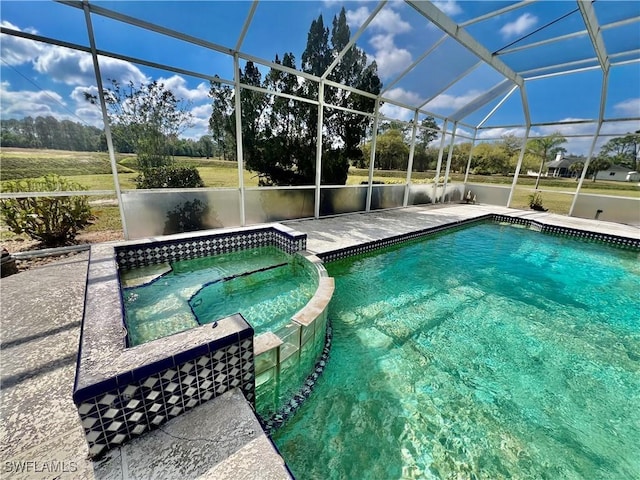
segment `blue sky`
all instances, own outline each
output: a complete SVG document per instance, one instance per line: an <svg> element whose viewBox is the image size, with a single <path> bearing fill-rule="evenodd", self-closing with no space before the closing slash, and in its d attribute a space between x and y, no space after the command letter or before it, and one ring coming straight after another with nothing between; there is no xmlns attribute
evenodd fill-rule
<svg viewBox="0 0 640 480"><path fill-rule="evenodd" d="M453 113L504 79L492 67L478 63L478 58L452 39L443 42L399 81L397 77L440 40L444 34L409 5L391 0L376 16L357 43L378 66L385 97L415 106L427 103L424 108L442 117ZM101 121L99 110L83 101L83 91L96 92L94 72L89 54L3 35L1 47L0 118L47 115L98 125ZM500 59L518 73L529 72L525 77L552 71L538 70L551 64L575 62L576 68L594 66L595 52L587 34L532 49L517 50L522 46L585 29L575 1L540 1L464 27L467 32L492 52L501 51ZM344 5L353 35L376 6L376 2L342 2L332 0L315 2L260 2L240 50L247 54L268 60L291 50L299 65L311 21L322 14L327 26ZM91 3L234 49L252 3L246 1L134 2L115 1ZM229 79L233 79L233 62L230 56L95 15L91 15L98 49ZM525 82L533 122L597 119L603 78L600 69ZM637 60L640 44L640 22L602 30L605 48L614 61L636 60L625 65L612 67L604 118L640 118L640 64ZM89 46L82 11L52 2L1 1L1 20L4 27ZM186 133L195 138L205 134L211 108L206 80L105 57L100 59L103 77L137 82L160 79L180 97L190 101L195 126ZM459 25L516 2L446 0L435 4ZM640 2L598 0L594 6L600 25L640 16ZM487 122L487 126L523 125L524 117L520 94L517 90ZM480 122L500 100L496 99L463 119L472 126ZM412 117L411 111L386 103L383 114L406 121ZM595 125L571 125L560 128L566 134L593 134ZM523 128L497 128L481 133L482 138L493 138L505 133L523 133ZM640 129L640 120L605 127L615 133ZM584 154L591 139L571 139L569 150ZM558 128L541 126L533 129L533 134L548 134ZM450 86L451 79L461 76L461 80Z"/></svg>

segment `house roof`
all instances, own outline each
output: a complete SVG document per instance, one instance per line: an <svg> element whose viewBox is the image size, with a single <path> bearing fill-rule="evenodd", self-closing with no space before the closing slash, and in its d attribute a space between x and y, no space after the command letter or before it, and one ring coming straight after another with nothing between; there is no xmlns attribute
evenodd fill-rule
<svg viewBox="0 0 640 480"><path fill-rule="evenodd" d="M612 165L604 171L624 172L627 173L637 173L636 171L629 167L617 165L613 164L615 165Z"/></svg>
<svg viewBox="0 0 640 480"><path fill-rule="evenodd" d="M569 168L572 164L577 162L579 160L576 158L571 159L567 158L562 158L562 159L549 162L546 164L548 168Z"/></svg>

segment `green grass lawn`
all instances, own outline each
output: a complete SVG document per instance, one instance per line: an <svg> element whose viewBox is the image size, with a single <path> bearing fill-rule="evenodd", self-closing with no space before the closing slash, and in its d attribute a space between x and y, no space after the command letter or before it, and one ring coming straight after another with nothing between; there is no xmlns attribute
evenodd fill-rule
<svg viewBox="0 0 640 480"><path fill-rule="evenodd" d="M108 154L101 152L79 152L10 148L3 148L0 152L0 178L2 182L24 178L34 178L50 173L62 175L92 190L106 190L115 191ZM207 188L238 188L238 178L237 163L215 159L175 157L176 164L196 166ZM567 214L573 197L565 192L572 193L576 187L575 179L542 178L540 184L545 208L554 213ZM90 201L94 203L92 209L98 220L86 231L121 230L118 205L99 203L100 200L115 199L115 195L90 197ZM581 192L585 193L640 198L640 186L630 183L585 180ZM132 190L136 188L134 180L138 174L135 155L118 154L117 158L119 183L122 190ZM535 178L519 177L511 207L528 209L529 198L535 185ZM406 180L406 171L383 171L375 170L373 180L387 184L403 184ZM510 186L514 178L507 176L492 176L470 175L469 182ZM357 185L368 181L368 169L350 168L346 185ZM436 172L412 172L412 183L430 182ZM244 170L243 179L245 187L258 187L257 174ZM449 181L459 183L465 180L463 174L451 173ZM6 237L7 232L2 232L2 238Z"/></svg>

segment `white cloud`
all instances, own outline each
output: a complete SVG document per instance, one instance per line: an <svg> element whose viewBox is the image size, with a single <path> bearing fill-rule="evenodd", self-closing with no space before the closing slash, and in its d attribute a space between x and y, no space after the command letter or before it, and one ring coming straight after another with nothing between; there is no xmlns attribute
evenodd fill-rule
<svg viewBox="0 0 640 480"><path fill-rule="evenodd" d="M394 88L385 93L385 98L386 98L417 107L419 105L424 101L418 93L406 90L402 88Z"/></svg>
<svg viewBox="0 0 640 480"><path fill-rule="evenodd" d="M355 10L346 10L346 18L347 22L350 27L359 28L370 15L370 11L367 7L363 6Z"/></svg>
<svg viewBox="0 0 640 480"><path fill-rule="evenodd" d="M42 116L52 116L59 120L68 120L102 128L103 125L101 111L83 100L79 102L79 88L75 89L70 96L76 103L75 108L64 100L59 93L49 90L34 91L24 90L12 91L9 82L0 82L0 115L3 119L14 118L20 119L29 116L33 117Z"/></svg>
<svg viewBox="0 0 640 480"><path fill-rule="evenodd" d="M159 83L163 83L165 87L173 92L177 98L192 101L200 101L208 98L209 90L209 86L202 81L195 89L188 89L186 80L182 77L178 75L174 75L167 79L161 78L157 79Z"/></svg>
<svg viewBox="0 0 640 480"><path fill-rule="evenodd" d="M386 33L393 34L405 33L411 30L411 25L402 19L398 13L389 8L380 10L369 26L376 28Z"/></svg>
<svg viewBox="0 0 640 480"><path fill-rule="evenodd" d="M622 115L630 117L636 117L640 116L640 97L636 98L631 98L618 103L614 105L614 110Z"/></svg>
<svg viewBox="0 0 640 480"><path fill-rule="evenodd" d="M506 135L512 135L518 137L524 137L526 130L524 127L508 128L500 128L491 128L484 130L480 130L477 137L479 139L498 139Z"/></svg>
<svg viewBox="0 0 640 480"><path fill-rule="evenodd" d="M369 25L370 28L386 33L393 34L405 33L411 30L411 25L406 21L401 18L400 14L390 8L383 8L374 18ZM364 23L371 13L368 7L362 6L355 10L348 10L346 13L347 22L350 27L358 28Z"/></svg>
<svg viewBox="0 0 640 480"><path fill-rule="evenodd" d="M9 35L2 35L2 58L8 65L19 65L27 63L32 63L34 70L39 73L48 76L54 81L71 85L86 85L95 84L95 77L92 59L89 53L74 50L63 47L45 44ZM115 79L121 82L131 81L138 83L147 81L147 77L133 63L107 57L99 57L100 67L103 78ZM6 21L1 21L2 26L15 30L21 31L20 28ZM32 28L23 30L36 33Z"/></svg>
<svg viewBox="0 0 640 480"><path fill-rule="evenodd" d="M371 38L370 42L376 51L373 57L376 61L379 73L382 78L387 78L393 75L401 72L412 63L412 54L407 50L396 46L392 34L384 35L380 34Z"/></svg>
<svg viewBox="0 0 640 480"><path fill-rule="evenodd" d="M193 118L193 127L205 131L200 135L204 135L208 129L209 125L209 121L212 111L212 107L211 103L195 106L191 111Z"/></svg>
<svg viewBox="0 0 640 480"><path fill-rule="evenodd" d="M3 61L12 66L20 65L31 61L43 52L48 47L41 43L10 35L2 34L2 57ZM14 30L23 31L9 22L3 20L0 24L3 27ZM26 31L36 32L31 29L24 29Z"/></svg>
<svg viewBox="0 0 640 480"><path fill-rule="evenodd" d="M441 94L426 104L424 108L429 111L446 110L450 110L455 111L463 107L481 94L481 92L475 90L471 90L463 95L457 96L446 94Z"/></svg>
<svg viewBox="0 0 640 480"><path fill-rule="evenodd" d="M462 9L456 0L446 0L442 1L433 1L434 5L438 8L444 13L450 16L454 16L462 12Z"/></svg>
<svg viewBox="0 0 640 480"><path fill-rule="evenodd" d="M530 13L524 13L514 21L506 24L500 29L500 32L505 39L523 34L524 33L538 22L538 18Z"/></svg>
<svg viewBox="0 0 640 480"><path fill-rule="evenodd" d="M96 86L82 87L84 86L75 87L69 96L70 98L80 105L84 104L88 104L85 98L85 93L89 94L96 97L98 96L98 89Z"/></svg>
<svg viewBox="0 0 640 480"><path fill-rule="evenodd" d="M103 128L103 118L100 109L95 107L96 106L89 105L85 106L81 106L75 109L75 118L68 118L75 122L82 120L82 123L94 126L98 128ZM61 116L56 116L59 118Z"/></svg>
<svg viewBox="0 0 640 480"><path fill-rule="evenodd" d="M0 117L5 118L22 118L26 116L42 116L55 115L57 109L66 105L63 99L58 93L49 90L35 91L22 90L20 91L11 91L9 82L4 81L0 83Z"/></svg>
<svg viewBox="0 0 640 480"><path fill-rule="evenodd" d="M399 13L395 11L390 7L386 7L378 13L369 26L369 31L375 32L369 41L375 52L367 56L371 60L375 60L378 66L378 73L384 79L402 71L412 63L412 55L407 49L398 47L395 43L395 35L411 31L411 25L401 17ZM349 25L358 29L370 14L369 7L362 6L354 10L348 10L346 14Z"/></svg>

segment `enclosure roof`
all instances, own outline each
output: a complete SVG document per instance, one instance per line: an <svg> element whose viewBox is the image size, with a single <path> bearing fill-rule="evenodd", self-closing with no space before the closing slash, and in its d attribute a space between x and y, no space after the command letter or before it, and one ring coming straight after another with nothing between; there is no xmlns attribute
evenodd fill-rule
<svg viewBox="0 0 640 480"><path fill-rule="evenodd" d="M368 61L376 61L383 86L379 96L383 117L406 121L431 115L457 125L470 136L479 127L485 138L523 131L534 125L533 135L560 129L566 134L593 134L604 120L615 135L640 129L640 2L632 1L416 1L346 2L327 0L320 2L92 2L67 1L37 5L37 10L26 8L26 2L2 2L2 33L10 35L12 40L2 42L3 94L18 94L17 85L23 81L5 67L33 69L42 75L55 74L75 61L77 83L72 83L71 75L50 82L75 86L91 85L85 77L90 65L69 55L57 57L43 47L31 48L25 43L44 40L59 47L90 52L92 39L107 68L102 71L128 78L151 77L161 69L183 79L173 80L175 89L181 88L204 108L207 86L197 86L197 82L219 76L224 83L234 84L234 69L254 61L264 75L273 67L298 74L299 81L321 81L332 87L331 72L340 66L344 56L355 44L366 52ZM352 39L321 75L310 75L301 70L301 60L311 21L323 15L324 25L331 32L332 20L344 8ZM296 69L290 71L273 60L291 51L297 59ZM84 7L92 21L93 31L87 35ZM3 108L3 119L13 114Z"/></svg>

